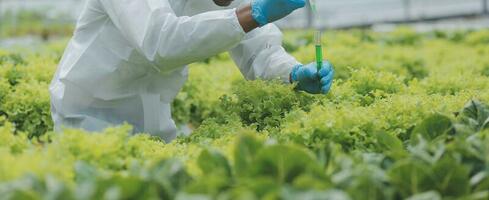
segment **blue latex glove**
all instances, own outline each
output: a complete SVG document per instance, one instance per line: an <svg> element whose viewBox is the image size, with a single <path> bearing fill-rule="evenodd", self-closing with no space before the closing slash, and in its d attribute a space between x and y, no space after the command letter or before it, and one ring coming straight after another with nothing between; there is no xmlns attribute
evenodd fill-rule
<svg viewBox="0 0 489 200"><path fill-rule="evenodd" d="M297 82L297 88L312 94L317 94L321 93L325 94L329 92L332 85L334 75L334 71L333 66L329 61L325 61L318 74L317 69L317 63L312 63L304 66L300 65L294 67L291 73L291 82Z"/></svg>
<svg viewBox="0 0 489 200"><path fill-rule="evenodd" d="M297 9L304 7L306 3L305 0L253 0L251 4L252 10L252 16L259 25L262 26L280 19L288 15Z"/></svg>

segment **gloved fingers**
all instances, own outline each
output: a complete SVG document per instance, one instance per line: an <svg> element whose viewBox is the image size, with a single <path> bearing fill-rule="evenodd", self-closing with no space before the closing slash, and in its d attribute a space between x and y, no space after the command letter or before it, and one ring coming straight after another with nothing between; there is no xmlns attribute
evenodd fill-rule
<svg viewBox="0 0 489 200"><path fill-rule="evenodd" d="M298 76L299 73L298 73L303 66L301 63L300 65L296 65L291 71L290 76L292 82L294 82L298 81L299 77Z"/></svg>
<svg viewBox="0 0 489 200"><path fill-rule="evenodd" d="M305 0L270 0L272 1L276 1L277 3L275 8L273 8L278 10L275 10L283 13L276 15L277 14L272 14L269 19L269 22L273 22L278 20L290 14L296 10L300 8L306 7L305 6L306 4Z"/></svg>
<svg viewBox="0 0 489 200"><path fill-rule="evenodd" d="M306 6L306 0L254 0L251 2L252 12L252 17L257 21L260 26L262 26L280 19L290 14L295 10Z"/></svg>
<svg viewBox="0 0 489 200"><path fill-rule="evenodd" d="M334 75L334 69L332 64L328 61L325 61L327 62L324 62L322 67L319 72L321 78L322 77L326 76L330 73L333 72Z"/></svg>
<svg viewBox="0 0 489 200"><path fill-rule="evenodd" d="M333 82L331 80L328 84L324 85L321 89L321 91L323 94L327 94L330 90Z"/></svg>
<svg viewBox="0 0 489 200"><path fill-rule="evenodd" d="M334 73L334 71L330 70L332 71L328 71L330 72L324 76L322 76L320 81L321 85L326 85L333 81Z"/></svg>
<svg viewBox="0 0 489 200"><path fill-rule="evenodd" d="M317 80L317 72L316 65L313 65L311 64L301 68L298 72L299 74L298 73L299 80Z"/></svg>
<svg viewBox="0 0 489 200"><path fill-rule="evenodd" d="M333 70L329 70L329 72L326 76L322 77L320 82L322 87L321 86L321 91L324 95L325 94L329 92L333 82L334 71Z"/></svg>
<svg viewBox="0 0 489 200"><path fill-rule="evenodd" d="M306 3L306 1L304 0L288 0L291 1L293 6L294 6L295 9L297 9L305 7Z"/></svg>

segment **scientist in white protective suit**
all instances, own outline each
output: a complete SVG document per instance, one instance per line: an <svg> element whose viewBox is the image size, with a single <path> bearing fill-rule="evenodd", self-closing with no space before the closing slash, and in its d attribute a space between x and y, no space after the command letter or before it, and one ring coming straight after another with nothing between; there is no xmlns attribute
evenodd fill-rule
<svg viewBox="0 0 489 200"><path fill-rule="evenodd" d="M50 87L52 114L56 131L60 131L63 127L84 129L88 131L100 131L111 126L128 123L134 126L134 133L143 132L158 136L168 142L175 138L177 130L171 115L171 103L187 79L188 64L208 58L222 52L228 51L246 79L281 79L285 83L297 83L298 89L316 94L329 92L331 86L334 72L330 63L325 62L318 74L316 64L302 65L282 48L282 32L272 23L305 6L305 0L135 0L88 0L77 23L74 35L66 49ZM209 71L215 70L209 65Z"/></svg>

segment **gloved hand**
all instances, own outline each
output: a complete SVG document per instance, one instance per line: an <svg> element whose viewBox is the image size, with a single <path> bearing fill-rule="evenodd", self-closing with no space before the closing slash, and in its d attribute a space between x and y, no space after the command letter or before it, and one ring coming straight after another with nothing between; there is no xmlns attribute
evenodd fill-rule
<svg viewBox="0 0 489 200"><path fill-rule="evenodd" d="M317 94L321 93L325 94L329 92L333 81L334 73L333 65L329 62L325 61L318 74L317 71L317 63L312 63L303 66L299 65L293 68L290 76L293 83L298 81L297 88L300 90L302 90L312 94Z"/></svg>
<svg viewBox="0 0 489 200"><path fill-rule="evenodd" d="M252 10L252 16L259 25L262 26L280 19L288 15L297 9L304 7L306 3L305 0L253 0L251 4Z"/></svg>

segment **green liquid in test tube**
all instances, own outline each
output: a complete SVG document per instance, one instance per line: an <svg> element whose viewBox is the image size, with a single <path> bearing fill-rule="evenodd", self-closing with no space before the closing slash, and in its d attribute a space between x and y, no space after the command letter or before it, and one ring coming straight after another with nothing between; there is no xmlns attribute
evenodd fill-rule
<svg viewBox="0 0 489 200"><path fill-rule="evenodd" d="M318 74L323 64L323 55L321 39L321 32L318 28L315 33L315 40L314 38L315 46L316 58ZM316 20L317 21L319 20L317 12L317 8L316 1L314 0L309 0L312 14L313 12L314 17Z"/></svg>
<svg viewBox="0 0 489 200"><path fill-rule="evenodd" d="M319 72L323 64L323 54L321 40L321 31L316 31L315 36L315 46L316 56L317 68L318 72Z"/></svg>

